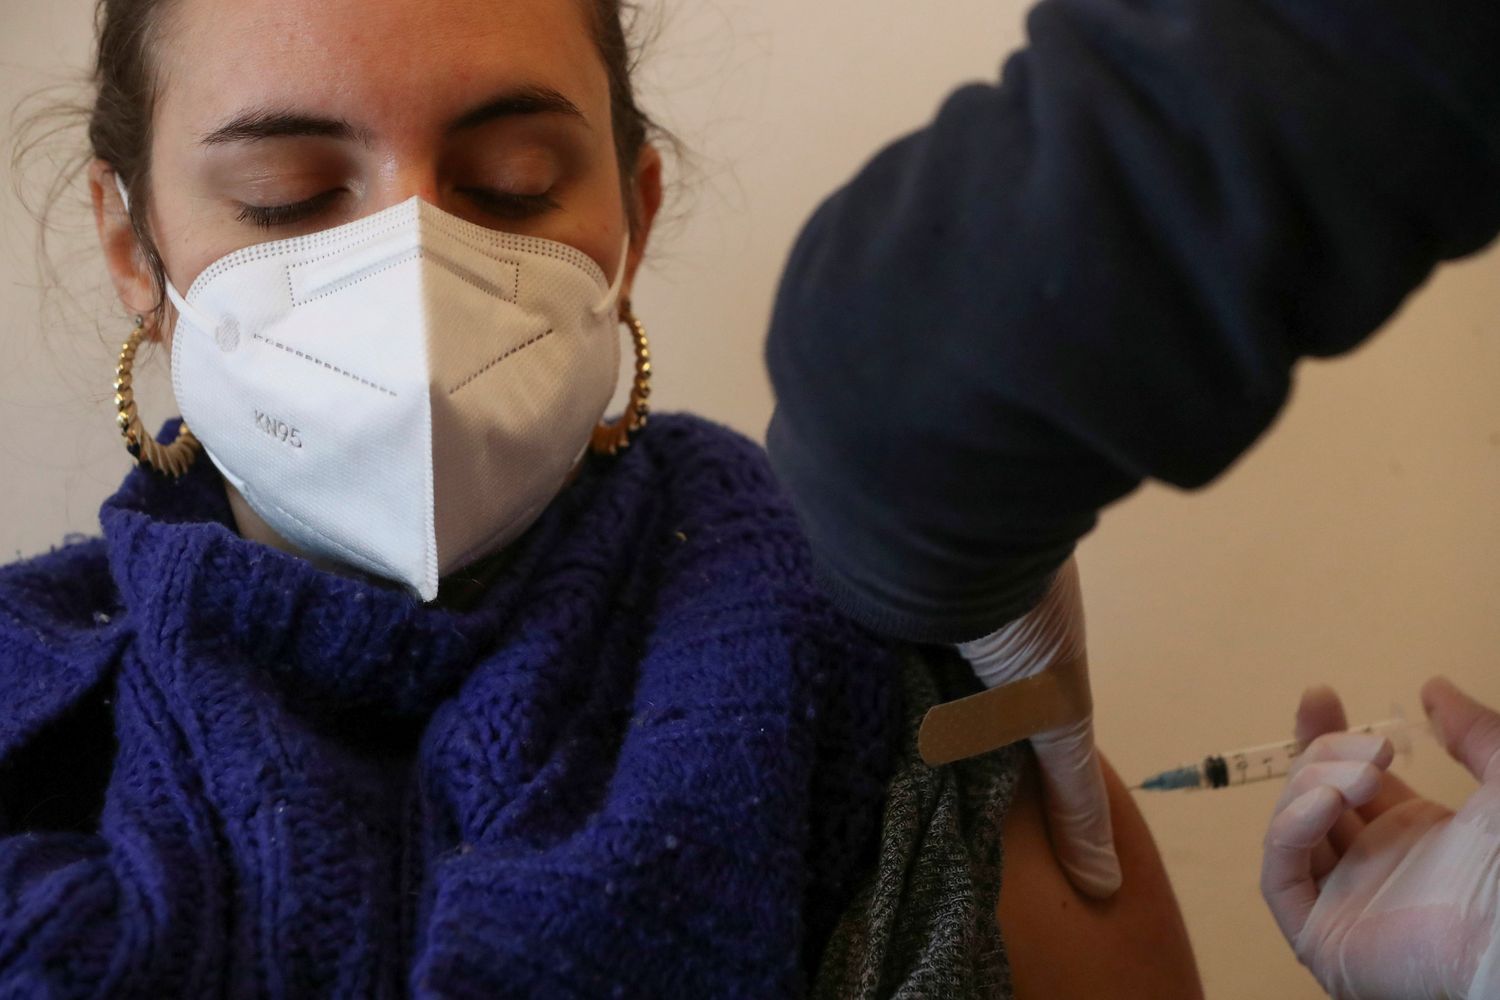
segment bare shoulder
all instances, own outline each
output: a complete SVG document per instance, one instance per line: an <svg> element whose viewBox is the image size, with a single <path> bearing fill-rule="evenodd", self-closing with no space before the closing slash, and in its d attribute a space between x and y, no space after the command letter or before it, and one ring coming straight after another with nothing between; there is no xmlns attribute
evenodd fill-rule
<svg viewBox="0 0 1500 1000"><path fill-rule="evenodd" d="M1159 854L1141 813L1106 760L1105 769L1114 829L1124 876L1123 887L1113 899L1101 903L1076 894L1053 858L1045 824L1035 760L1028 753L1021 780L1004 825L1004 874L997 912L1010 961L1017 1000L1046 997L1147 998L1154 1000L1202 1000L1202 987L1181 913Z"/></svg>

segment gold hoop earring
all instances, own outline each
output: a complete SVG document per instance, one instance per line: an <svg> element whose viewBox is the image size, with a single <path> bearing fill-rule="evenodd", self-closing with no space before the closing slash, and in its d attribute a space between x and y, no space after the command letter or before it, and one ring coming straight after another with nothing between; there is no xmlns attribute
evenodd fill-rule
<svg viewBox="0 0 1500 1000"><path fill-rule="evenodd" d="M139 418L133 392L133 365L137 351L146 331L143 317L138 315L131 333L121 349L113 385L117 411L116 422L125 440L127 449L139 465L175 479L184 475L197 459L202 446L184 422L180 425L177 438L169 445L161 445L144 429Z"/></svg>
<svg viewBox="0 0 1500 1000"><path fill-rule="evenodd" d="M622 301L619 310L619 321L629 327L633 338L636 357L635 374L625 411L620 418L612 422L601 422L593 431L590 443L591 450L597 455L612 456L629 447L635 435L646 426L649 415L649 406L651 367L649 347L645 328L634 315L628 301Z"/></svg>

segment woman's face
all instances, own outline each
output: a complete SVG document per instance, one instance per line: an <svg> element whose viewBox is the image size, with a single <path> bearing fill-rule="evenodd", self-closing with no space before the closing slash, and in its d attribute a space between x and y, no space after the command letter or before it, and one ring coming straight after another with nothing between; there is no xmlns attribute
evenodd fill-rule
<svg viewBox="0 0 1500 1000"><path fill-rule="evenodd" d="M163 0L166 17L153 43L159 83L150 157L149 225L171 283L184 294L207 265L246 246L332 228L417 197L484 227L560 241L587 253L607 275L617 274L628 222L613 131L608 77L583 0ZM89 180L102 243L117 293L129 313L148 314L157 306L157 290L105 162L94 162ZM650 147L643 149L628 187L639 220L627 259L624 292L627 297L660 199L660 159ZM291 550L230 487L227 495L242 535Z"/></svg>
<svg viewBox="0 0 1500 1000"><path fill-rule="evenodd" d="M609 82L583 0L177 0L169 3L154 48L159 84L151 151L150 225L171 282L183 293L210 263L244 246L332 228L419 196L446 211L486 227L564 242L584 251L610 276L618 269L627 220L611 119ZM130 312L149 312L156 298L102 164L92 176L102 236L120 297ZM660 197L659 161L648 147L631 186L641 220L627 262L627 291Z"/></svg>

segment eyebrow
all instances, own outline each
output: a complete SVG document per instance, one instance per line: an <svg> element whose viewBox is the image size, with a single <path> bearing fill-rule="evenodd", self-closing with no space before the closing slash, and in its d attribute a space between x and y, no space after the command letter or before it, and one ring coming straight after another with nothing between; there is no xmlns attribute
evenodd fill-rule
<svg viewBox="0 0 1500 1000"><path fill-rule="evenodd" d="M287 137L323 137L356 142L367 146L373 144L373 133L367 128L355 125L343 118L325 118L287 109L257 108L243 112L219 127L203 135L199 141L204 145L240 143ZM445 133L450 135L500 119L550 114L573 118L587 126L587 119L575 104L555 89L539 86L524 86L507 91L462 114L447 125Z"/></svg>
<svg viewBox="0 0 1500 1000"><path fill-rule="evenodd" d="M450 134L475 127L497 119L550 114L573 118L586 125L588 120L574 103L554 88L540 86L526 86L511 90L463 114L448 125L446 132Z"/></svg>

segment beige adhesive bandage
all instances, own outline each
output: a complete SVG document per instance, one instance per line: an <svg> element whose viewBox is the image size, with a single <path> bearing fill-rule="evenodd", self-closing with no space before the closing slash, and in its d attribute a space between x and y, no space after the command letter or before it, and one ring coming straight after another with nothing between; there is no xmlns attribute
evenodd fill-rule
<svg viewBox="0 0 1500 1000"><path fill-rule="evenodd" d="M1078 722L1088 716L1093 708L1086 667L1086 656L1078 656L1052 666L1038 674L964 698L935 706L926 713L918 734L918 751L925 764L936 766L969 758L1040 733Z"/></svg>

